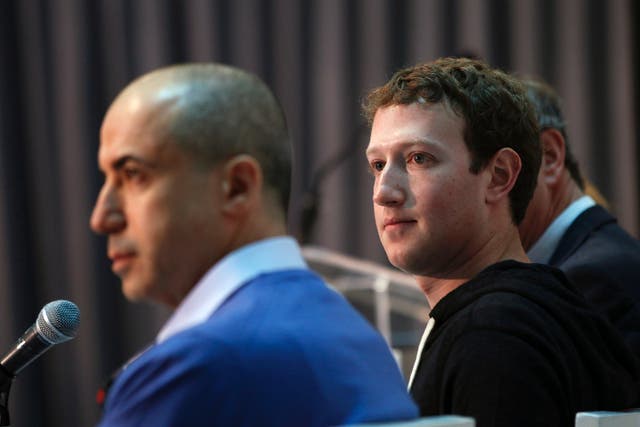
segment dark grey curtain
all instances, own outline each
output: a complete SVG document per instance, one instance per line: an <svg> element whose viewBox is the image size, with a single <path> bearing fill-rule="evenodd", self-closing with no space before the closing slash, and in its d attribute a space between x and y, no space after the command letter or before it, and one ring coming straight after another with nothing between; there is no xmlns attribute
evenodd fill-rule
<svg viewBox="0 0 640 427"><path fill-rule="evenodd" d="M572 143L585 172L610 201L623 226L635 234L638 230L638 169L636 93L639 10L632 0L365 0L3 0L0 5L0 352L5 350L33 322L44 303L61 298L73 300L83 312L79 338L55 348L25 370L14 382L10 402L13 426L81 426L95 424L100 415L93 399L97 388L113 369L153 337L168 313L155 307L127 304L107 265L104 239L91 235L87 221L101 181L95 164L101 118L116 93L133 78L159 66L184 61L217 61L236 65L257 73L273 88L286 109L297 153L290 230L303 241L366 259L385 263L372 221L370 185L363 154L368 136L359 116L359 100L369 88L383 83L396 68L446 55L473 54L509 71L541 76L553 84L564 98ZM310 214L309 205L318 209L315 222Z"/></svg>

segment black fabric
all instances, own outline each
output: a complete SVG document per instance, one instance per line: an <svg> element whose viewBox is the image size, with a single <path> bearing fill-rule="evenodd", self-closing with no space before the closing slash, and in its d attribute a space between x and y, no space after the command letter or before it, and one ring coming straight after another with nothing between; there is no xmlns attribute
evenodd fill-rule
<svg viewBox="0 0 640 427"><path fill-rule="evenodd" d="M571 225L563 236L550 260L549 264L563 270L569 279L591 304L597 310L610 320L623 335L636 354L640 358L640 243L617 224L616 219L603 208L596 205L583 212Z"/></svg>
<svg viewBox="0 0 640 427"><path fill-rule="evenodd" d="M614 410L636 407L639 403L640 368L639 363L618 332L600 315L590 308L587 302L571 285L561 271L544 265L505 261L491 266L443 298L431 311L435 325L425 344L418 369L411 388L411 394L419 405L422 415L449 414L469 415L475 418L478 427L519 426L573 426L576 412L583 410Z"/></svg>

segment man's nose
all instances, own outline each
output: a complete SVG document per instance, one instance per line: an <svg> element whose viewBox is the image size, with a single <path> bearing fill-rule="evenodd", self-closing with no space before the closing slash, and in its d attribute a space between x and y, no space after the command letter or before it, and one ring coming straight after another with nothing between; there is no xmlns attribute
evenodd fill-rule
<svg viewBox="0 0 640 427"><path fill-rule="evenodd" d="M126 223L121 201L115 190L105 184L102 188L99 194L91 216L90 223L91 229L98 234L108 234L115 233L123 229Z"/></svg>
<svg viewBox="0 0 640 427"><path fill-rule="evenodd" d="M403 204L405 200L404 182L405 182L400 171L393 167L387 167L379 176L374 188L373 200L375 204L383 206L394 206Z"/></svg>

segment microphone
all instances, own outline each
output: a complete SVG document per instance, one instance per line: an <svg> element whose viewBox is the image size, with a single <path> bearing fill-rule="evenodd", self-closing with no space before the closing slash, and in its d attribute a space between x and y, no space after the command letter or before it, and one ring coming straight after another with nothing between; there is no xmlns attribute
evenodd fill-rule
<svg viewBox="0 0 640 427"><path fill-rule="evenodd" d="M0 359L0 364L11 376L15 376L33 361L54 345L67 341L75 337L79 326L80 316L79 309L74 303L64 300L56 300L45 305L41 310L34 324L17 340L9 351Z"/></svg>

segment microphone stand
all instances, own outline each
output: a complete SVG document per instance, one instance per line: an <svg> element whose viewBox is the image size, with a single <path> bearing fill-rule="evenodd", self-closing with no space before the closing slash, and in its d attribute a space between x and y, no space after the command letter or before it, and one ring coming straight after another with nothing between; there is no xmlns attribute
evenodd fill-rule
<svg viewBox="0 0 640 427"><path fill-rule="evenodd" d="M10 420L8 406L8 401L10 389L14 376L7 371L1 364L0 367L0 426L10 426Z"/></svg>
<svg viewBox="0 0 640 427"><path fill-rule="evenodd" d="M362 144L360 137L367 129L364 123L359 123L357 127L350 132L347 146L331 156L317 169L312 178L311 183L307 190L302 195L302 199L300 213L300 221L301 225L300 238L301 243L305 244L310 242L312 234L320 207L321 198L320 189L321 185L327 177L342 165L342 163L351 157L357 152L362 150Z"/></svg>

